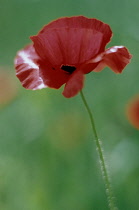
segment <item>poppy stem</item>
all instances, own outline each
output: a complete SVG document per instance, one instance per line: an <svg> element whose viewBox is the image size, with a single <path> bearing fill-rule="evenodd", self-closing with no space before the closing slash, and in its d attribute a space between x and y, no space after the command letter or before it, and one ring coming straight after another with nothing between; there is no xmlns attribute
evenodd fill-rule
<svg viewBox="0 0 139 210"><path fill-rule="evenodd" d="M104 180L106 193L109 206L110 210L118 210L116 206L115 205L113 194L111 187L110 180L108 173L107 167L104 156L103 151L102 144L99 138L98 137L97 130L96 132L96 127L94 121L94 119L92 113L90 109L83 93L82 90L80 91L81 97L86 108L90 118L92 127L94 133L95 139L96 148L98 152L100 163L102 175Z"/></svg>

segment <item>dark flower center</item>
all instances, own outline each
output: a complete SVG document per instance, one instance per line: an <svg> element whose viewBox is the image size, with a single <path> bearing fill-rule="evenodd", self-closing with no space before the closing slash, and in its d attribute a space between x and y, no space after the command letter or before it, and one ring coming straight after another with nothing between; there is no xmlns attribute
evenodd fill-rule
<svg viewBox="0 0 139 210"><path fill-rule="evenodd" d="M72 73L76 70L76 67L74 66L63 65L62 64L61 69L71 74Z"/></svg>

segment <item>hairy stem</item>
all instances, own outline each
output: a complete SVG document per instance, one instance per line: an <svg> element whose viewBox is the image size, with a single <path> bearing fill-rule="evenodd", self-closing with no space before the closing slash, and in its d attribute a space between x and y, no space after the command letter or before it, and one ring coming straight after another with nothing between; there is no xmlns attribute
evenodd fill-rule
<svg viewBox="0 0 139 210"><path fill-rule="evenodd" d="M115 205L114 199L111 187L110 180L107 169L106 163L104 158L102 145L100 140L99 140L95 125L93 115L89 107L82 91L81 89L80 95L81 93L81 97L86 108L90 118L93 132L94 133L96 148L97 149L100 162L101 169L102 175L104 180L106 193L109 207L110 210L118 210L116 206Z"/></svg>

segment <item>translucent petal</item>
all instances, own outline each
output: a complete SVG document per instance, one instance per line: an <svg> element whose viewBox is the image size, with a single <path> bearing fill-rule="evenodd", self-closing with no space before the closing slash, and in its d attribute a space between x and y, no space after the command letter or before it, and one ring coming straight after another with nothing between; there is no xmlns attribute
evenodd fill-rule
<svg viewBox="0 0 139 210"><path fill-rule="evenodd" d="M18 52L16 57L15 60L16 75L19 79L24 87L27 89L33 89L31 90L41 89L47 87L44 83L42 79L39 74L39 67L37 63L37 61L39 58L35 51L34 47L31 45L29 45L25 47L25 48Z"/></svg>

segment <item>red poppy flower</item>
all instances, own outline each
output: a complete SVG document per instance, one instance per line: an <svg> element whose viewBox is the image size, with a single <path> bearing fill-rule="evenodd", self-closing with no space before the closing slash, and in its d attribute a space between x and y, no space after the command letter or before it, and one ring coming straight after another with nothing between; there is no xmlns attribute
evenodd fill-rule
<svg viewBox="0 0 139 210"><path fill-rule="evenodd" d="M25 47L25 48L18 52L15 62L16 74L23 86L27 89L34 89L32 90L41 89L47 87L59 89L64 83L65 85L63 95L68 98L75 96L83 87L84 79L84 75L92 71L98 72L98 71L102 70L105 66L109 66L115 73L121 73L125 66L130 62L131 56L128 51L124 46L118 46L112 47L106 50L105 49L106 44L109 42L112 35L112 31L108 25L94 18L90 19L82 16L75 17L67 17L58 19L54 21L43 27L43 29L35 36L30 37L33 43Z"/></svg>
<svg viewBox="0 0 139 210"><path fill-rule="evenodd" d="M127 109L127 116L129 120L129 121L135 128L139 129L139 95L135 96L128 104Z"/></svg>

